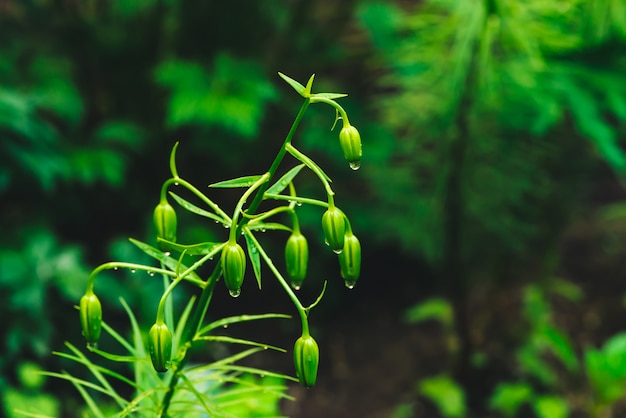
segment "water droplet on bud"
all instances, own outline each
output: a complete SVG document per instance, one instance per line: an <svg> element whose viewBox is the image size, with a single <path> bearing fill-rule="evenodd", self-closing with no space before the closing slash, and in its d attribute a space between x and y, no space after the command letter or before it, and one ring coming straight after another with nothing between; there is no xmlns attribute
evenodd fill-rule
<svg viewBox="0 0 626 418"><path fill-rule="evenodd" d="M355 171L359 169L361 165L360 161L353 161L355 162L350 162L349 165L352 170L356 170Z"/></svg>
<svg viewBox="0 0 626 418"><path fill-rule="evenodd" d="M163 254L167 257L168 257L172 254L169 252L170 251L166 252Z"/></svg>
<svg viewBox="0 0 626 418"><path fill-rule="evenodd" d="M296 291L300 290L301 288L301 284L297 283L299 284L293 283L292 286L292 288Z"/></svg>
<svg viewBox="0 0 626 418"><path fill-rule="evenodd" d="M229 290L230 297L231 296L235 298L241 295L241 289L237 289L235 290Z"/></svg>
<svg viewBox="0 0 626 418"><path fill-rule="evenodd" d="M130 272L132 273L136 273L136 270L135 269L131 269Z"/></svg>
<svg viewBox="0 0 626 418"><path fill-rule="evenodd" d="M351 289L353 289L355 287L356 281L352 281L346 280L345 283L346 288Z"/></svg>
<svg viewBox="0 0 626 418"><path fill-rule="evenodd" d="M333 252L336 254L341 254L343 250L342 248L340 249L333 249Z"/></svg>

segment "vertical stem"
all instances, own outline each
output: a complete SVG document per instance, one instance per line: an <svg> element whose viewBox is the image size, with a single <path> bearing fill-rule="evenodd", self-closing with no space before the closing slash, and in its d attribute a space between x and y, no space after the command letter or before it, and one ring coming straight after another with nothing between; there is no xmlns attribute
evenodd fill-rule
<svg viewBox="0 0 626 418"><path fill-rule="evenodd" d="M466 389L471 388L470 381L472 347L471 338L471 320L468 310L468 277L466 273L463 250L464 244L464 227L466 203L463 180L465 173L467 154L471 139L470 115L473 103L473 90L476 84L478 70L477 65L477 55L480 44L479 34L483 19L472 22L476 31L468 30L466 42L467 54L467 69L460 85L460 92L454 120L454 130L449 146L449 170L445 185L444 212L445 227L444 236L444 257L443 278L449 290L449 295L453 308L455 332L459 342L458 352L456 354L454 372L455 376Z"/></svg>

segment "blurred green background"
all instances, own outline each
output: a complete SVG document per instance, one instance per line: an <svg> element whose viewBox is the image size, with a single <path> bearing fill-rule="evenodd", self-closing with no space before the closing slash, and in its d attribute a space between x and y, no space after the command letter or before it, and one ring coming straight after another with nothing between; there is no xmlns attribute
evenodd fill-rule
<svg viewBox="0 0 626 418"><path fill-rule="evenodd" d="M81 341L76 305L91 268L110 259L133 260L141 257L126 240L130 236L151 241L151 213L168 172L167 159L174 141L180 141L178 164L181 175L199 186L236 176L260 173L268 167L299 106L300 99L277 75L278 70L304 83L315 72L315 91L349 92L341 101L363 138L363 168L353 173L344 161L332 125L334 113L326 107L311 107L295 143L330 173L342 209L348 214L364 248L363 275L354 291L343 288L333 256L323 247L317 212L304 212L303 229L318 245L312 251L312 282L304 297L315 297L324 278L329 280L328 293L311 319L322 351L319 384L313 389L289 388L298 401L281 404L282 414L295 417L614 417L626 415L625 257L626 253L626 153L626 3L622 0L468 0L390 1L272 0L227 2L182 0L0 0L0 202L0 396L6 417L26 404L56 416L79 416L81 401L71 384L41 379L35 371L72 368L50 352ZM144 276L119 273L106 278L106 291L101 291L107 322L127 326L118 298L122 295L149 325L161 287ZM270 285L260 294L249 279L241 299L216 298L212 315L289 310L285 296ZM189 217L179 241L207 240L224 233ZM298 336L290 326L249 331L288 348ZM293 374L290 355L267 360L263 365ZM299 191L319 193L313 177Z"/></svg>

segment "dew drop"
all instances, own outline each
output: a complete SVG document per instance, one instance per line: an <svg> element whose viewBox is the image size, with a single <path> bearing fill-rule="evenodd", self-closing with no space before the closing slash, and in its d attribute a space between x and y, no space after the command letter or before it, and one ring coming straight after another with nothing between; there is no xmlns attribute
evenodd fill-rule
<svg viewBox="0 0 626 418"><path fill-rule="evenodd" d="M356 281L354 281L346 280L345 283L346 288L351 289L353 289L355 287Z"/></svg>
<svg viewBox="0 0 626 418"><path fill-rule="evenodd" d="M151 271L149 271L148 274L149 276L154 277L155 273Z"/></svg>
<svg viewBox="0 0 626 418"><path fill-rule="evenodd" d="M166 252L163 254L167 257L168 257L172 254L169 252L170 251Z"/></svg>
<svg viewBox="0 0 626 418"><path fill-rule="evenodd" d="M223 327L225 329L229 328L228 327L228 324L224 324Z"/></svg>
<svg viewBox="0 0 626 418"><path fill-rule="evenodd" d="M175 182L174 185L177 186L180 184L177 182Z"/></svg>
<svg viewBox="0 0 626 418"><path fill-rule="evenodd" d="M118 267L116 266L113 268L116 272L118 269Z"/></svg>
<svg viewBox="0 0 626 418"><path fill-rule="evenodd" d="M264 346L263 347L264 350L268 350L270 348L266 345Z"/></svg>
<svg viewBox="0 0 626 418"><path fill-rule="evenodd" d="M225 229L229 229L230 226L227 224L223 224L223 226Z"/></svg>
<svg viewBox="0 0 626 418"><path fill-rule="evenodd" d="M300 290L301 288L301 284L294 284L296 283L292 284L292 288L296 291Z"/></svg>
<svg viewBox="0 0 626 418"><path fill-rule="evenodd" d="M132 273L136 273L136 270L135 269L131 269L130 272Z"/></svg>
<svg viewBox="0 0 626 418"><path fill-rule="evenodd" d="M342 248L340 249L333 249L333 252L336 254L341 254L343 250Z"/></svg>
<svg viewBox="0 0 626 418"><path fill-rule="evenodd" d="M355 171L359 169L361 166L361 165L360 161L354 161L349 163L350 168Z"/></svg>
<svg viewBox="0 0 626 418"><path fill-rule="evenodd" d="M298 202L295 204L299 207L300 207L304 204L302 202Z"/></svg>
<svg viewBox="0 0 626 418"><path fill-rule="evenodd" d="M229 290L229 294L233 297L235 298L241 295L241 289L237 289L235 290Z"/></svg>

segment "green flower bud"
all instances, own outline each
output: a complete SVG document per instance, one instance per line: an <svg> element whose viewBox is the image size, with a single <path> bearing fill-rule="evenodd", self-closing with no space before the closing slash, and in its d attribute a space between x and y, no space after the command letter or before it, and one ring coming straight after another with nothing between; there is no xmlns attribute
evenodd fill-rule
<svg viewBox="0 0 626 418"><path fill-rule="evenodd" d="M174 209L166 200L157 205L154 211L154 221L157 237L169 241L174 242L176 241L177 225L177 216ZM163 245L159 243L159 247L164 250Z"/></svg>
<svg viewBox="0 0 626 418"><path fill-rule="evenodd" d="M340 144L343 151L344 157L349 163L351 168L355 170L359 168L362 155L362 147L360 135L358 131L354 126L349 125L342 128L339 134Z"/></svg>
<svg viewBox="0 0 626 418"><path fill-rule="evenodd" d="M150 356L154 369L158 372L166 372L168 369L170 364L172 347L172 335L165 323L160 323L156 322L150 329L148 339Z"/></svg>
<svg viewBox="0 0 626 418"><path fill-rule="evenodd" d="M302 335L296 342L294 346L294 361L297 377L302 385L308 388L314 386L316 381L319 362L319 348L315 340L309 335Z"/></svg>
<svg viewBox="0 0 626 418"><path fill-rule="evenodd" d="M232 296L238 296L244 279L246 264L246 257L243 249L238 243L227 243L222 251L221 262L225 284Z"/></svg>
<svg viewBox="0 0 626 418"><path fill-rule="evenodd" d="M344 238L346 226L345 223L344 215L340 210L335 207L329 207L322 217L322 227L326 242L336 253L340 253L342 251L344 244Z"/></svg>
<svg viewBox="0 0 626 418"><path fill-rule="evenodd" d="M301 285L306 275L308 260L308 244L306 239L300 232L294 232L288 239L285 248L285 259L287 272L293 287L297 290Z"/></svg>
<svg viewBox="0 0 626 418"><path fill-rule="evenodd" d="M82 332L88 344L96 344L100 336L102 327L102 309L101 304L97 296L90 289L80 298L80 319L82 328Z"/></svg>
<svg viewBox="0 0 626 418"><path fill-rule="evenodd" d="M340 253L338 257L339 259L341 275L344 280L347 287L352 288L359 277L361 264L361 246L357 237L351 233L346 233L345 238L344 247L342 253Z"/></svg>

